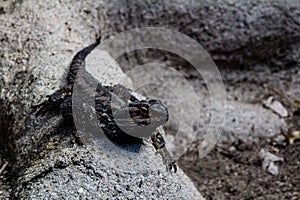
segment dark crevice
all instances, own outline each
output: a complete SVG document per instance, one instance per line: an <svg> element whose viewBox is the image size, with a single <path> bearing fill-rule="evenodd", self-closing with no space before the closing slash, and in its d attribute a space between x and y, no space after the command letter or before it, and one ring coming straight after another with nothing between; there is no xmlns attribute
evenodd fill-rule
<svg viewBox="0 0 300 200"><path fill-rule="evenodd" d="M7 164L4 170L1 175L5 178L4 179L0 181L9 187L11 187L14 178L12 170L13 167L16 162L16 146L13 131L12 126L14 122L14 116L12 112L11 111L11 105L4 100L0 98L0 165L1 168L7 161Z"/></svg>
<svg viewBox="0 0 300 200"><path fill-rule="evenodd" d="M4 100L0 99L0 149L0 153L3 159L4 159L9 162L9 167L15 163L16 159L16 146L12 126L14 122L14 116L12 112L11 111L11 105Z"/></svg>

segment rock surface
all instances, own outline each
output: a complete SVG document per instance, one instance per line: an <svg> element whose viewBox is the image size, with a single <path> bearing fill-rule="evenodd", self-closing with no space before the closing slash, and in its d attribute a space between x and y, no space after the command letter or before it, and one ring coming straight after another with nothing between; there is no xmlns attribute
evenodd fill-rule
<svg viewBox="0 0 300 200"><path fill-rule="evenodd" d="M7 115L3 117L1 123L5 125L1 133L1 150L11 150L10 168L15 174L12 184L13 188L13 198L20 199L47 198L72 199L76 198L103 199L142 199L146 198L175 199L203 199L189 179L180 169L176 174L168 173L163 164L160 156L155 154L154 148L148 144L139 148L134 146L123 148L118 148L111 144L108 148L104 148L104 140L95 146L91 145L79 147L75 144L70 130L60 125L62 118L56 114L49 114L38 119L30 115L30 107L42 101L46 95L50 94L64 84L64 79L67 68L75 52L94 41L98 31L96 25L96 8L101 6L101 2L91 2L85 3L66 1L62 3L50 1L37 2L25 1L20 4L9 4L2 8L1 21L1 94L1 111ZM116 63L110 65L106 72L101 78L107 80L108 84L113 79L117 81L122 80L126 77ZM98 65L90 57L87 61L88 65ZM1 193L3 198L10 194ZM127 156L134 160L129 161Z"/></svg>
<svg viewBox="0 0 300 200"><path fill-rule="evenodd" d="M138 1L132 0L120 2L116 0L106 0L103 5L104 9L100 10L99 18L110 23L101 23L103 34L108 36L114 33L130 29L142 27L164 27L172 29L188 35L199 42L212 56L217 63L224 65L234 66L238 68L254 68L258 64L266 64L273 68L277 67L282 68L292 67L299 64L300 13L299 9L300 5L300 1L276 0L269 1L265 0L242 1L234 0L219 0L215 1L203 0L192 0L188 1L178 0L171 1L155 0ZM139 60L147 59L140 56Z"/></svg>

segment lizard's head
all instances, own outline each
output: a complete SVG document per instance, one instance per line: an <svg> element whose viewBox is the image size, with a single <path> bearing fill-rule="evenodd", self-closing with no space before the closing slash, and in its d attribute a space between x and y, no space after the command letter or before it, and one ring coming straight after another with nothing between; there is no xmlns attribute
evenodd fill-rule
<svg viewBox="0 0 300 200"><path fill-rule="evenodd" d="M130 116L137 125L142 126L155 126L157 127L167 122L168 120L168 112L167 108L163 105L161 101L150 99L152 100L130 103L129 106L129 110Z"/></svg>
<svg viewBox="0 0 300 200"><path fill-rule="evenodd" d="M131 135L138 135L138 137L149 137L154 131L157 127L162 125L167 122L169 117L168 110L161 101L152 99L150 100L134 101L129 102L128 109L124 110L127 114L123 113L123 117L118 116L114 116L116 120L118 125L122 130Z"/></svg>

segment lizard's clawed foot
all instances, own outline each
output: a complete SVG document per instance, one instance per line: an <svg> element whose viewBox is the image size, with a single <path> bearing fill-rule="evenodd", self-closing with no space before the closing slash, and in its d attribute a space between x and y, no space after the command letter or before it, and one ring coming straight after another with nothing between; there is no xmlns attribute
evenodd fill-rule
<svg viewBox="0 0 300 200"><path fill-rule="evenodd" d="M165 145L165 141L162 135L158 132L151 137L152 143L155 148L157 151L162 157L163 161L166 166L167 171L172 171L173 168L175 174L177 171L177 167L176 162L169 153Z"/></svg>
<svg viewBox="0 0 300 200"><path fill-rule="evenodd" d="M177 172L177 168L176 161L174 160L170 160L172 161L167 161L166 164L167 171L172 171L173 170L175 174Z"/></svg>

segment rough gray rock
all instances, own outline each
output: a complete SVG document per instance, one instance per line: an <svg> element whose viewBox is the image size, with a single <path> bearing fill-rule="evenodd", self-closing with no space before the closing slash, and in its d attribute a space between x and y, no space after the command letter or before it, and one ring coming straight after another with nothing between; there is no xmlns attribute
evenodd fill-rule
<svg viewBox="0 0 300 200"><path fill-rule="evenodd" d="M71 131L60 125L62 118L56 114L49 114L38 119L30 115L31 107L44 99L46 95L51 93L63 85L65 73L74 53L83 47L92 43L97 32L93 20L96 20L96 9L102 2L90 2L86 3L66 1L60 3L51 1L36 2L32 1L25 1L20 4L11 4L3 8L0 16L1 26L1 95L1 110L5 114L0 118L4 128L1 132L1 151L11 151L10 167L15 176L12 183L13 189L13 198L20 199L43 199L47 198L74 199L86 198L91 199L142 199L146 198L163 199L203 199L187 176L180 170L175 174L168 173L160 157L149 144L142 146L139 152L137 147L131 146L126 149L117 148L113 145L105 146L109 142L99 141L96 146L90 145L80 147L75 144ZM126 78L117 64L111 64L101 79L109 82L113 79L117 81ZM92 56L88 58L87 65L98 65Z"/></svg>
<svg viewBox="0 0 300 200"><path fill-rule="evenodd" d="M192 0L188 1L178 0L171 1L155 0L138 1L132 0L124 1L110 0L106 0L102 7L105 7L99 11L99 18L110 23L101 23L103 34L108 36L114 33L130 29L149 26L170 28L186 34L199 42L212 56L215 61L219 64L244 68L251 68L258 64L266 64L272 67L286 68L299 64L300 18L300 1L278 0L255 0L251 1L223 0L212 1L206 0ZM143 59L139 53L139 61Z"/></svg>

